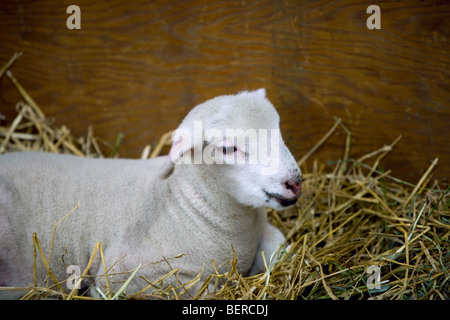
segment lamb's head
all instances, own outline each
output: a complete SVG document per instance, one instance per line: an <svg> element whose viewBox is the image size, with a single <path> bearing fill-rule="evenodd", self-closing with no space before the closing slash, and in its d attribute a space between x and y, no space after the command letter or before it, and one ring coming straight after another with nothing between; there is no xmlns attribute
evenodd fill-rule
<svg viewBox="0 0 450 320"><path fill-rule="evenodd" d="M271 103L267 100L265 90L261 89L256 91L242 92L236 95L222 96L215 98L197 106L188 114L174 134L172 147L169 154L169 162L163 175L164 179L170 176L176 164L191 165L196 165L203 174L214 174L225 191L242 204L257 207L271 207L278 210L294 205L301 192L301 173L294 158L285 145L282 139L279 127L279 115Z"/></svg>

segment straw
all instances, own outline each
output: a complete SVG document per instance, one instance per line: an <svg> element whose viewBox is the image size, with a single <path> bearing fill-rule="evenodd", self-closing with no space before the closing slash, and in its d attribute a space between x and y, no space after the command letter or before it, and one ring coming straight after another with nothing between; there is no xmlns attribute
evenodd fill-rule
<svg viewBox="0 0 450 320"><path fill-rule="evenodd" d="M294 207L284 211L268 210L269 221L286 235L287 243L266 262L266 272L249 277L239 271L236 255L218 269L215 261L203 261L211 264L215 272L211 275L200 273L185 283L180 282L180 269L171 267L171 259L183 259L184 253L174 257L165 257L157 263L166 263L171 271L157 279L145 279L138 270L154 267L145 260L137 269L126 271L128 281L117 292L113 292L109 281L114 265L106 265L100 241L96 245L82 277L91 277L89 268L96 254L100 253L104 274L99 276L106 279L106 292L100 294L107 299L249 299L412 299L432 300L450 299L450 188L447 181L432 180L432 174L438 163L437 157L414 184L394 176L383 163L384 156L395 151L395 146L400 142L401 136L358 158L352 155L352 132L336 117L335 122L298 162L303 170L303 195ZM24 100L16 104L17 115L0 128L0 154L15 151L42 151L71 154L88 157L103 157L103 153L119 158L122 139L127 139L119 133L115 142L109 143L94 135L90 126L86 136L74 137L67 126L59 125L47 118L42 110L8 69L18 59L15 55L1 70L15 85ZM39 242L38 235L34 234L34 276L34 285L27 288L0 288L0 290L24 291L23 299L40 299L55 296L62 299L90 299L74 290L67 293L62 285L67 279L57 279L51 265L51 251L45 254ZM333 159L322 165L312 158L318 148L326 148L328 140L339 128L345 131L346 137L342 142L344 151L341 159ZM143 146L142 159L159 156L166 146L171 145L171 131L162 136L157 144ZM36 265L40 258L52 283L47 282L44 287L38 285L43 279L37 279ZM379 289L369 289L369 269L375 265L380 273ZM125 292L125 287L137 277L144 280L144 285L136 292ZM52 246L58 225L73 217L69 213L53 227ZM197 292L191 292L202 281Z"/></svg>

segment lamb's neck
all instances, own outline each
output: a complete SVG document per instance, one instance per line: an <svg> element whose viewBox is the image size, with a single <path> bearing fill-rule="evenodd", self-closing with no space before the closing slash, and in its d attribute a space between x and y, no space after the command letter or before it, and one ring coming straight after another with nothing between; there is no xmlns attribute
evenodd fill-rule
<svg viewBox="0 0 450 320"><path fill-rule="evenodd" d="M242 222L249 220L253 220L255 215L259 213L258 209L253 208L237 203L229 194L218 188L217 181L205 176L201 177L197 175L194 181L191 175L182 168L176 168L170 183L170 187L174 196L183 209L192 212L192 216L197 216L209 224L213 224L216 227L220 228L224 225L223 221L231 219L238 219ZM224 224L229 225L229 222Z"/></svg>

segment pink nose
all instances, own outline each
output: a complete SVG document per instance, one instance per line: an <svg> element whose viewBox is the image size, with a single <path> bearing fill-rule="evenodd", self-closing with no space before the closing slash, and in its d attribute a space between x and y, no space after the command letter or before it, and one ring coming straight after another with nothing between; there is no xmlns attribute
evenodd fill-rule
<svg viewBox="0 0 450 320"><path fill-rule="evenodd" d="M296 197L299 197L301 195L301 191L302 187L301 183L296 183L292 181L289 181L285 182L285 187L289 190L290 190L294 193Z"/></svg>

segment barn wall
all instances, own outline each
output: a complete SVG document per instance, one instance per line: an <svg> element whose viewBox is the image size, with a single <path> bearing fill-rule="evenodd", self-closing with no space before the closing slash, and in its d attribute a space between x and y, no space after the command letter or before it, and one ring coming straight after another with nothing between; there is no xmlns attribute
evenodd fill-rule
<svg viewBox="0 0 450 320"><path fill-rule="evenodd" d="M48 116L69 127L77 135L86 134L88 125L93 124L95 134L113 143L120 131L126 135L121 148L121 156L138 157L146 144L156 142L162 134L176 127L184 116L193 106L217 95L233 93L245 89L266 88L270 99L280 112L284 139L297 159L313 146L334 123L334 117L339 117L352 133L352 156L357 157L390 143L401 134L403 138L385 160L384 165L394 175L415 183L434 158L440 158L434 177L445 178L450 175L450 126L449 122L450 110L450 1L333 1L152 1L39 1L9 0L0 2L0 64L7 62L14 52L23 51L23 57L11 68L15 75ZM342 158L346 134L339 130L313 157L323 162ZM0 112L12 120L14 107L20 97L7 77L0 79ZM81 30L69 30L66 26L67 8L72 3L81 8ZM381 30L369 30L366 26L367 8L372 3L381 8Z"/></svg>

